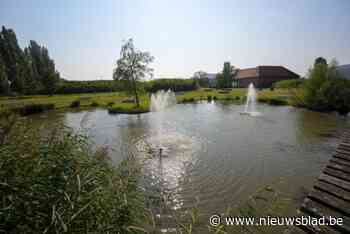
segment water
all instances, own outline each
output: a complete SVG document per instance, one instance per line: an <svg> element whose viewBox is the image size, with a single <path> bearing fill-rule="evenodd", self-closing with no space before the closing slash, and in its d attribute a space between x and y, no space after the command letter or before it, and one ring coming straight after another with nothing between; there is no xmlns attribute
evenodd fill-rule
<svg viewBox="0 0 350 234"><path fill-rule="evenodd" d="M247 114L252 116L256 116L260 114L260 113L256 111L256 91L253 83L250 83L249 88L248 86L247 97L246 102L243 114Z"/></svg>
<svg viewBox="0 0 350 234"><path fill-rule="evenodd" d="M174 92L173 92L170 90L167 91L161 90L156 93L151 95L151 101L150 110L153 112L157 112L162 111L176 104L176 98Z"/></svg>
<svg viewBox="0 0 350 234"><path fill-rule="evenodd" d="M271 184L290 198L296 206L305 189L310 188L329 159L339 139L337 137L346 126L350 126L349 118L339 117L337 115L320 113L289 107L276 107L257 104L256 108L263 114L258 118L248 118L240 113L244 105L228 105L218 102L197 104L179 104L159 112L152 112L140 115L109 115L106 110L98 109L89 111L71 112L52 112L33 117L33 124L47 124L48 128L52 123L61 122L67 124L76 130L84 128L97 145L109 145L112 161L116 165L131 152L144 162L142 186L149 196L158 196L161 190L167 206L180 212L197 206L202 214L201 218L205 221L210 214L225 212L227 208L239 206L264 185ZM161 164L159 158L154 156L153 150L160 141L165 150ZM162 134L157 134L159 126Z"/></svg>

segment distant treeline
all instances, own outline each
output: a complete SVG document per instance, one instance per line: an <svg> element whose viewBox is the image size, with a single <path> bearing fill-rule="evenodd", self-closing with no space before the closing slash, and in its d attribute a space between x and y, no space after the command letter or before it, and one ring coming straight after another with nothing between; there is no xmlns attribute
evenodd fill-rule
<svg viewBox="0 0 350 234"><path fill-rule="evenodd" d="M123 91L127 90L126 85L128 84L124 81L104 80L97 80L93 81L61 81L55 93L60 94L86 93L110 92L114 92ZM170 89L176 92L181 91L186 91L193 90L197 88L195 80L190 79L158 79L156 80L139 82L138 87L142 90L148 92L155 92L162 89L166 90Z"/></svg>
<svg viewBox="0 0 350 234"><path fill-rule="evenodd" d="M6 29L3 25L0 35L0 93L5 95L12 94L53 94L58 86L60 79L59 73L56 71L54 61L49 56L48 50L33 40L30 41L29 45L22 50L18 43L15 32L11 29Z"/></svg>
<svg viewBox="0 0 350 234"><path fill-rule="evenodd" d="M188 91L197 89L197 84L195 80L191 79L157 79L152 81L144 82L145 91L150 92L155 92L159 90L167 90L169 89L175 92L184 91Z"/></svg>

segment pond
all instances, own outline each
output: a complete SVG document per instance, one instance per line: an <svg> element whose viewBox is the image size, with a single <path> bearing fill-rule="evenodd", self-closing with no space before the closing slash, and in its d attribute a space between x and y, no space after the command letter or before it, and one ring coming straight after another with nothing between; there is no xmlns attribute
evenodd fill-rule
<svg viewBox="0 0 350 234"><path fill-rule="evenodd" d="M262 115L254 117L240 114L244 107L243 105L228 104L216 102L196 104L179 104L162 112L148 113L140 115L109 115L106 110L99 109L75 112L52 112L33 117L33 121L42 124L60 121L77 130L86 131L96 144L109 146L113 162L117 164L131 153L143 162L143 188L152 196L168 194L167 206L175 210L186 210L196 205L201 212L208 215L223 212L229 207L235 207L247 200L249 196L263 186L272 185L293 199L301 198L314 182L329 159L336 146L343 129L350 124L350 119L332 114L319 113L291 107L277 107L266 105L258 105L257 108ZM159 147L161 147L163 157L159 157Z"/></svg>

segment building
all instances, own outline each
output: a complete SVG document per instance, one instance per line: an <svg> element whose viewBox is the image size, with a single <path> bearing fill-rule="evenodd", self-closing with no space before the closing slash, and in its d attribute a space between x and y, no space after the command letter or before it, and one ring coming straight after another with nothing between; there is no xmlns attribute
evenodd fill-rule
<svg viewBox="0 0 350 234"><path fill-rule="evenodd" d="M349 80L350 80L350 64L346 64L348 65L342 65L337 67L337 69L341 75L343 77Z"/></svg>
<svg viewBox="0 0 350 234"><path fill-rule="evenodd" d="M243 88L248 87L250 83L253 83L255 87L262 88L268 88L272 86L272 84L278 81L285 80L294 79L298 79L299 75L282 66L259 66L254 68L242 69L239 70L234 78L233 83L233 87L238 87Z"/></svg>
<svg viewBox="0 0 350 234"><path fill-rule="evenodd" d="M215 73L206 73L205 76L206 79L208 79L208 83L209 87L214 88L215 88L217 84L217 80L216 78L217 74Z"/></svg>

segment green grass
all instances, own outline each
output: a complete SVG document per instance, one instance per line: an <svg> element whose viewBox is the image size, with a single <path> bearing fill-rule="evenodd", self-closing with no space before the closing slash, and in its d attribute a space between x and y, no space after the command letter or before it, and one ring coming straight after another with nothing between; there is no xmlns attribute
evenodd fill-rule
<svg viewBox="0 0 350 234"><path fill-rule="evenodd" d="M33 128L26 120L16 121L10 121L0 118L0 128L3 133L0 139L0 197L0 233L120 233L136 233L131 230L144 224L145 207L142 192L137 185L140 171L137 163L132 156L124 161L116 168L108 157L108 150L104 148L93 149L87 136L74 134L71 130L59 124L51 123L52 130L48 131Z"/></svg>
<svg viewBox="0 0 350 234"><path fill-rule="evenodd" d="M55 109L77 108L92 108L99 107L108 109L110 113L129 113L133 114L140 113L144 113L149 111L149 103L150 105L149 95L145 93L140 95L140 107L136 107L135 103L124 103L123 100L130 98L130 95L124 92L113 92L109 93L96 93L56 95L51 96L43 95L12 97L0 97L0 112L7 109L11 110L27 108L27 106L39 105L48 106L46 105L54 106ZM193 91L179 92L176 96L178 103L182 103L195 102L203 100L211 101L222 100L240 103L244 102L246 94L246 89L221 90L204 88ZM266 89L258 92L258 101L259 101L271 104L281 105L290 104L290 97L291 95L287 89L276 89L273 91Z"/></svg>

